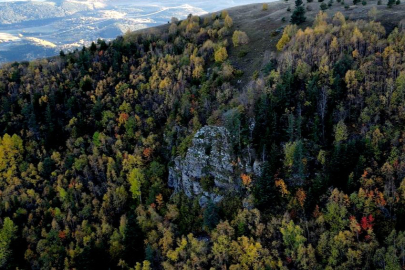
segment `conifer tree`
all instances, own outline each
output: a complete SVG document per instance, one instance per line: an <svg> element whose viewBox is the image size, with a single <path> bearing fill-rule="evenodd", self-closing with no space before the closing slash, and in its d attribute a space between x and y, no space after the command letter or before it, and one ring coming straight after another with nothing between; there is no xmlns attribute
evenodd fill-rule
<svg viewBox="0 0 405 270"><path fill-rule="evenodd" d="M295 9L291 17L290 21L292 24L296 24L298 25L306 21L305 12L305 10L303 6L302 7L303 1L301 0L296 0L295 3Z"/></svg>

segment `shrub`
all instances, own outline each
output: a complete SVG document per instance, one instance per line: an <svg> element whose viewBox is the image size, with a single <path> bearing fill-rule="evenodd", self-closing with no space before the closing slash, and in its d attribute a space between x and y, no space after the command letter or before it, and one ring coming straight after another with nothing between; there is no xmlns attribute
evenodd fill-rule
<svg viewBox="0 0 405 270"><path fill-rule="evenodd" d="M225 27L221 28L218 32L218 35L220 39L223 39L225 36L229 35L229 31L227 27Z"/></svg>
<svg viewBox="0 0 405 270"><path fill-rule="evenodd" d="M324 3L323 2L320 6L321 10L326 10L328 7L328 5Z"/></svg>
<svg viewBox="0 0 405 270"><path fill-rule="evenodd" d="M234 73L235 77L238 78L242 77L244 73L244 71L242 70L235 70Z"/></svg>
<svg viewBox="0 0 405 270"><path fill-rule="evenodd" d="M215 185L214 178L211 176L203 176L200 181L202 189L205 191L210 192L212 191L213 187L215 187Z"/></svg>
<svg viewBox="0 0 405 270"><path fill-rule="evenodd" d="M233 77L234 68L229 64L228 63L224 63L223 65L222 63L222 69L221 73L224 80L228 81L232 79Z"/></svg>
<svg viewBox="0 0 405 270"><path fill-rule="evenodd" d="M257 80L259 76L259 72L257 70L255 71L254 72L252 76L253 80Z"/></svg>
<svg viewBox="0 0 405 270"><path fill-rule="evenodd" d="M245 57L246 56L248 52L246 50L242 50L238 53L238 57L241 58Z"/></svg>
<svg viewBox="0 0 405 270"><path fill-rule="evenodd" d="M370 9L368 13L368 18L369 16L370 20L374 20L375 21L377 17L378 13L378 11L376 7L374 7Z"/></svg>

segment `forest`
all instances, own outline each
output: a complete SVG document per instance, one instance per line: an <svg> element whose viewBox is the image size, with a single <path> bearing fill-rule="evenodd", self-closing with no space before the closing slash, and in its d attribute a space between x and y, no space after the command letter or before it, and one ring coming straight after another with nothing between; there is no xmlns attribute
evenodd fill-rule
<svg viewBox="0 0 405 270"><path fill-rule="evenodd" d="M237 48L249 48L249 34L235 28L233 20L227 10L207 16L193 16L181 21L174 19L166 26L141 32L127 33L111 42L101 40L73 52L61 52L59 56L35 61L5 64L0 69L0 269L230 269L405 269L405 23L388 30L372 16L366 20L351 20L339 12L331 16L321 10L312 24L305 27L290 24L283 29L271 54L264 56L265 65L252 74L246 86L238 84L244 72L229 61L231 51ZM199 196L189 196L179 188L175 190L167 183L175 158L187 159L201 129L208 126L224 128L229 136L234 188L227 190L217 188L209 168L204 177L192 181L200 182L204 190L221 194L221 199L201 203ZM256 163L260 169L249 170Z"/></svg>

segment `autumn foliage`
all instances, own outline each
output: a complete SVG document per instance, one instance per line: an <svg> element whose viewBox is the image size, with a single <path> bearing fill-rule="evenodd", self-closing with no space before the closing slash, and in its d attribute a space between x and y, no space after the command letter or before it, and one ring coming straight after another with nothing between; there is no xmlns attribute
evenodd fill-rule
<svg viewBox="0 0 405 270"><path fill-rule="evenodd" d="M100 40L92 45L51 58L19 63L7 63L0 67L0 269L7 269L277 269L405 269L405 28L386 17L382 25L373 11L370 20L351 20L352 10L331 16L321 11L312 23L309 16L306 28L290 25L284 27L282 35L272 35L271 41L254 48L257 52L243 56L246 42L257 44L257 29L250 34L231 10L199 17L191 15L183 20L172 19L168 25L135 33L130 32L110 42ZM197 131L207 125L222 126L227 142L216 146ZM302 1L297 1L296 18L303 22ZM256 5L257 13L268 16L271 25L275 13L263 11ZM213 158L222 159L226 154L230 164L213 164ZM187 168L185 158L191 159L195 166ZM205 146L195 151L195 139ZM183 183L191 179L193 192ZM398 18L403 15L398 7Z"/></svg>

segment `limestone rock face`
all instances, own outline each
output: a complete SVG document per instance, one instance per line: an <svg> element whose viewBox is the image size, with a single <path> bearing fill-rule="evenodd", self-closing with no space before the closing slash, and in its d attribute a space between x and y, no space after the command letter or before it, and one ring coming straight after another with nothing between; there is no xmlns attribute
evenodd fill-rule
<svg viewBox="0 0 405 270"><path fill-rule="evenodd" d="M169 187L174 188L175 192L183 191L189 197L199 197L199 202L202 207L211 199L216 203L222 199L225 192L236 190L240 188L240 179L234 175L234 169L232 165L233 158L232 149L230 142L230 135L227 129L223 127L209 126L205 126L196 133L192 141L192 145L188 150L185 158L177 157L174 161L174 165L169 168Z"/></svg>

